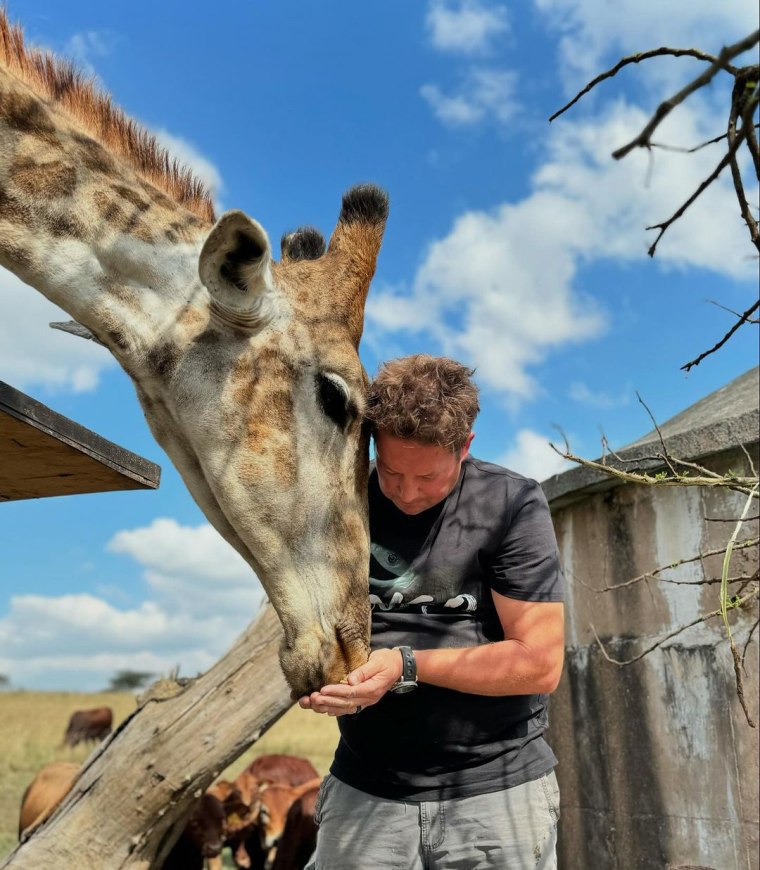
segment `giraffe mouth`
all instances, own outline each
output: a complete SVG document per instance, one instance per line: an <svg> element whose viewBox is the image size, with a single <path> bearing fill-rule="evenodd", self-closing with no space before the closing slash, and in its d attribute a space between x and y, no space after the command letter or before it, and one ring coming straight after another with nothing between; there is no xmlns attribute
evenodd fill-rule
<svg viewBox="0 0 760 870"><path fill-rule="evenodd" d="M366 663L369 652L366 642L359 634L355 625L349 624L339 624L336 628L336 638L345 673L341 676L341 680L346 678L352 671Z"/></svg>

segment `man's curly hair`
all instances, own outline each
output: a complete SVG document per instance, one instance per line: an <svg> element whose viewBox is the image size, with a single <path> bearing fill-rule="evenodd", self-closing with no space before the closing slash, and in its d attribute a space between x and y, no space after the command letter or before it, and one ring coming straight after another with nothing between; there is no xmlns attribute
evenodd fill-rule
<svg viewBox="0 0 760 870"><path fill-rule="evenodd" d="M441 446L454 452L459 451L465 444L479 410L478 389L471 379L475 371L449 358L418 354L389 361L383 364L369 387L366 416L375 433L380 430L405 439Z"/></svg>

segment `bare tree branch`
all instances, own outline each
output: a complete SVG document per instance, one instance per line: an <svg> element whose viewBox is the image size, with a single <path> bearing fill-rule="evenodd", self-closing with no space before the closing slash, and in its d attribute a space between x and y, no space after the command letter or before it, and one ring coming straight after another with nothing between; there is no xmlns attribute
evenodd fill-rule
<svg viewBox="0 0 760 870"><path fill-rule="evenodd" d="M730 648L732 655L736 685L737 694L747 722L750 727L755 728L756 724L751 717L749 711L744 694L743 681L741 670L742 661L733 639L729 638Z"/></svg>
<svg viewBox="0 0 760 870"><path fill-rule="evenodd" d="M708 517L704 517L705 521L710 522L737 522L739 518L734 517L730 518ZM760 515L756 516L746 518L746 522L757 521L760 517Z"/></svg>
<svg viewBox="0 0 760 870"><path fill-rule="evenodd" d="M699 197L719 176L732 159L741 143L746 137L746 131L742 130L737 135L735 139L731 144L727 152L713 171L698 187L692 195L664 222L646 227L647 230L659 229L659 232L655 240L648 250L648 256L653 257L660 240L669 227L681 217L686 211Z"/></svg>
<svg viewBox="0 0 760 870"><path fill-rule="evenodd" d="M751 315L760 308L760 300L757 300L740 316L738 320L724 336L721 340L708 350L702 353L695 359L681 366L681 370L688 372L691 368L700 364L703 359L720 349L745 322L750 322Z"/></svg>
<svg viewBox="0 0 760 870"><path fill-rule="evenodd" d="M680 626L676 629L664 636L635 656L624 660L615 659L608 654L593 624L590 624L591 629L605 659L610 662L621 667L629 665L643 658L666 642L689 628L709 620L720 615L721 611L718 609ZM732 610L743 607L760 596L760 589L756 586L750 593L740 598L732 605Z"/></svg>
<svg viewBox="0 0 760 870"><path fill-rule="evenodd" d="M756 483L757 477L729 476L719 476L714 477L702 476L689 477L681 475L676 478L668 477L660 478L644 473L630 472L619 469L577 456L568 451L562 451L550 442L550 447L562 457L578 464L598 471L608 476L614 477L623 481L651 486L691 486L722 487L746 494L754 492L752 486Z"/></svg>
<svg viewBox="0 0 760 870"><path fill-rule="evenodd" d="M574 98L549 118L550 123L570 108L598 84L605 80L613 77L623 68L631 64L637 64L652 57L663 56L671 56L675 57L688 56L707 62L715 66L719 58L696 49L678 49L662 46L662 47L628 56L620 60L614 67L599 75L585 86ZM726 64L722 67L733 74L736 70L730 64Z"/></svg>
<svg viewBox="0 0 760 870"><path fill-rule="evenodd" d="M733 314L736 318L741 318L742 314L717 302L717 301L708 299L707 302L714 305L719 308L729 313ZM745 319L747 323L760 324L760 318L750 318Z"/></svg>
<svg viewBox="0 0 760 870"><path fill-rule="evenodd" d="M650 142L650 147L653 148L679 153L689 154L694 153L712 144L715 144L727 138L728 134L723 133L694 147L688 148L660 143ZM755 125L755 128L759 127L760 125Z"/></svg>
<svg viewBox="0 0 760 870"><path fill-rule="evenodd" d="M755 631L760 623L760 617L753 625L750 630L746 639L742 655L742 665L744 669L744 663L746 656L747 650L751 642L752 637Z"/></svg>
<svg viewBox="0 0 760 870"><path fill-rule="evenodd" d="M669 581L657 576L664 571L674 569L683 565L703 560L712 556L725 554L728 547L722 547L679 560L670 564L661 566L618 584L609 585L602 587L594 587L581 580L579 582L587 588L595 592L602 593L626 588L647 580L657 580L665 582L679 582L685 586L687 582L697 585L701 582L715 582L713 581ZM757 537L734 544L733 550L738 550L757 545L760 541ZM735 578L734 582L738 582L747 578Z"/></svg>
<svg viewBox="0 0 760 870"><path fill-rule="evenodd" d="M650 147L651 135L668 114L694 92L707 85L718 72L722 69L734 74L738 71L727 62L752 48L760 41L760 30L755 32L730 46L724 47L711 64L709 68L673 96L659 105L654 114L639 135L626 145L613 152L612 157L617 160L621 159L637 147Z"/></svg>
<svg viewBox="0 0 760 870"><path fill-rule="evenodd" d="M750 233L750 240L760 252L760 242L758 238L758 225L751 213L744 189L743 181L736 154L740 136L737 135L736 127L738 118L742 118L742 128L745 140L748 132L752 127L752 115L757 104L756 83L755 92L748 99L746 105L742 105L748 81L746 71L742 71L743 75L737 74L732 92L732 100L728 123L727 134L729 145L728 153L730 157L729 163L734 187L739 205L740 211Z"/></svg>

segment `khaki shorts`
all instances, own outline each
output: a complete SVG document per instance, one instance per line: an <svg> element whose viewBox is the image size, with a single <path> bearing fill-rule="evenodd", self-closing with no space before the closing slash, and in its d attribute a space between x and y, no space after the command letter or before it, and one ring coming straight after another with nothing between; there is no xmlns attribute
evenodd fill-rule
<svg viewBox="0 0 760 870"><path fill-rule="evenodd" d="M535 780L498 792L453 800L416 802L381 799L352 788L329 774L323 782L316 806L316 820L319 826L317 848L305 870L435 870L553 870L557 867L556 850L557 824L559 817L559 791L554 771Z"/></svg>

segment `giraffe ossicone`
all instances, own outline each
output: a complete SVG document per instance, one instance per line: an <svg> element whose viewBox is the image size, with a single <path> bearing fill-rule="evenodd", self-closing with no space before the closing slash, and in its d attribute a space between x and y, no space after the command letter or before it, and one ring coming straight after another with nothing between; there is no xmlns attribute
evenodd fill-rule
<svg viewBox="0 0 760 870"><path fill-rule="evenodd" d="M368 570L369 548L366 508L367 432L362 420L367 379L358 356L366 296L374 272L388 210L386 194L370 184L346 192L337 224L326 248L319 232L307 227L283 238L281 262L274 262L265 229L241 212L229 212L215 222L210 198L192 175L176 167L158 145L67 64L25 46L22 33L0 9L0 264L49 298L112 352L134 383L151 430L178 469L207 518L257 573L284 626L281 664L295 694L337 681L367 659L369 636Z"/></svg>

